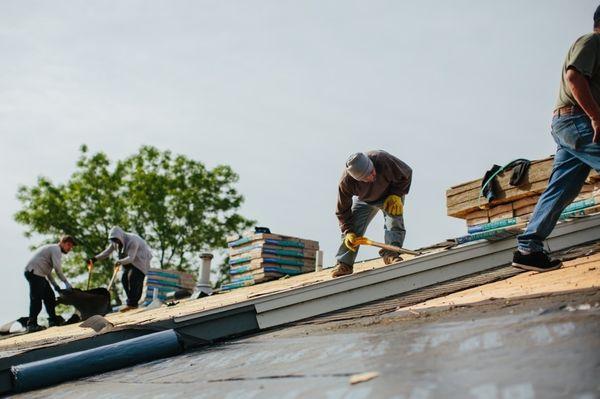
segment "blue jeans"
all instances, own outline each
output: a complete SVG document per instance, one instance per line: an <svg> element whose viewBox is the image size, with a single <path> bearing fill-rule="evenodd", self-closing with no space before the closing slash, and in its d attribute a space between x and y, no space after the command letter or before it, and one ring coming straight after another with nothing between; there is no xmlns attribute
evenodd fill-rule
<svg viewBox="0 0 600 399"><path fill-rule="evenodd" d="M380 209L384 215L384 235L385 243L402 247L406 232L402 215L396 216L391 216L383 210L383 201L372 203L368 203L358 200L354 200L352 207L352 231L358 236L363 236L369 224ZM342 242L336 256L338 263L342 263L353 266L358 251L350 251ZM401 201L404 203L404 196ZM342 241L344 237L342 234Z"/></svg>
<svg viewBox="0 0 600 399"><path fill-rule="evenodd" d="M543 241L549 236L556 224L562 211L577 197L591 169L600 170L600 144L593 143L593 131L590 119L584 114L554 117L552 123L552 135L558 146L548 186L539 199L525 232L518 236L518 249L527 252L537 252L543 250Z"/></svg>

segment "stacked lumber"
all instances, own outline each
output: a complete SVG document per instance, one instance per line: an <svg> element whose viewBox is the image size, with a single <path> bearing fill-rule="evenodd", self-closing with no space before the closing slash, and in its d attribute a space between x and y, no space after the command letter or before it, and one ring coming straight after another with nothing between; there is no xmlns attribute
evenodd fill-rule
<svg viewBox="0 0 600 399"><path fill-rule="evenodd" d="M447 205L447 215L466 220L468 235L455 239L460 244L481 239L501 239L522 230L530 218L541 194L547 186L552 171L553 157L540 160L532 161L530 167L520 185L515 187L509 184L512 170L503 171L496 176L497 198L491 202L481 195L482 179L475 180L452 187L446 191ZM596 172L592 171L577 198L562 212L561 219L583 216L600 212L600 176Z"/></svg>
<svg viewBox="0 0 600 399"><path fill-rule="evenodd" d="M296 275L314 271L316 254L319 249L319 243L316 241L270 233L251 233L239 238L228 238L230 274L230 283L222 285L221 289L226 290L253 285L291 275Z"/></svg>
<svg viewBox="0 0 600 399"><path fill-rule="evenodd" d="M152 301L155 289L158 293L157 298L164 302L170 293L181 290L187 290L193 293L196 283L196 278L192 274L169 269L150 268L146 280L146 297L145 295L144 305L148 304Z"/></svg>

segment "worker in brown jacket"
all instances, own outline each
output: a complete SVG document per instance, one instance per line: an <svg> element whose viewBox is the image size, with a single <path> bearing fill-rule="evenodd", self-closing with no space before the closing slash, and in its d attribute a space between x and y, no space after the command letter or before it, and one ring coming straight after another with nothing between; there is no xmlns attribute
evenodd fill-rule
<svg viewBox="0 0 600 399"><path fill-rule="evenodd" d="M353 273L353 266L358 250L355 240L364 234L369 224L379 210L383 211L385 226L385 243L401 247L406 234L403 218L404 197L409 191L412 175L412 170L406 163L386 152L381 150L355 153L348 158L347 163L339 184L336 212L342 233L342 243L336 256L337 264L332 273L333 278ZM395 263L402 260L399 253L387 250L381 250L380 254L386 264Z"/></svg>

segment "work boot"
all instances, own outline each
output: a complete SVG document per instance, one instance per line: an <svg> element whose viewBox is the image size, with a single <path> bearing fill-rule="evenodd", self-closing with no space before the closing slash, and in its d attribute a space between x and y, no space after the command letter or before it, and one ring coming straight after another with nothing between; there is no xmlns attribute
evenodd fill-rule
<svg viewBox="0 0 600 399"><path fill-rule="evenodd" d="M49 318L48 321L49 327L51 327L60 326L64 324L64 319L60 316L58 316L54 318Z"/></svg>
<svg viewBox="0 0 600 399"><path fill-rule="evenodd" d="M385 265L388 265L398 263L402 261L403 259L398 252L385 249L381 249L378 254L383 258Z"/></svg>
<svg viewBox="0 0 600 399"><path fill-rule="evenodd" d="M344 263L339 262L333 270L331 275L335 278L338 277L351 274L353 273L353 266L348 265Z"/></svg>
<svg viewBox="0 0 600 399"><path fill-rule="evenodd" d="M38 325L37 323L28 323L27 328L26 326L27 333L32 333L44 330L46 329L46 327Z"/></svg>
<svg viewBox="0 0 600 399"><path fill-rule="evenodd" d="M544 272L558 269L562 266L562 262L557 259L552 259L543 251L524 254L520 251L516 250L513 255L513 259L512 266L519 268L523 270L532 271Z"/></svg>

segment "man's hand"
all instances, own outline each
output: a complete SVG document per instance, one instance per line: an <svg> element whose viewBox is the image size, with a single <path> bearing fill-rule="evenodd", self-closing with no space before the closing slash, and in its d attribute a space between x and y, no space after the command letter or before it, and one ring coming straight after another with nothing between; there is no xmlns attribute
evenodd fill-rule
<svg viewBox="0 0 600 399"><path fill-rule="evenodd" d="M386 198L383 206L385 212L392 216L399 216L403 214L403 205L401 197L395 195L391 195Z"/></svg>
<svg viewBox="0 0 600 399"><path fill-rule="evenodd" d="M573 95L579 106L587 114L591 121L592 127L594 131L593 142L596 143L600 143L600 107L592 95L588 79L580 72L573 68L569 68L565 74L565 78Z"/></svg>
<svg viewBox="0 0 600 399"><path fill-rule="evenodd" d="M71 291L73 289L71 284L69 282L65 282L65 287L64 291Z"/></svg>
<svg viewBox="0 0 600 399"><path fill-rule="evenodd" d="M591 122L594 133L593 140L594 143L600 143L600 120L594 119L593 118Z"/></svg>
<svg viewBox="0 0 600 399"><path fill-rule="evenodd" d="M354 244L354 242L357 238L356 234L352 232L347 232L344 238L344 245L351 251L355 253L358 247L358 246Z"/></svg>
<svg viewBox="0 0 600 399"><path fill-rule="evenodd" d="M97 262L97 260L95 256L90 258L85 262L88 264L92 263L93 264Z"/></svg>

